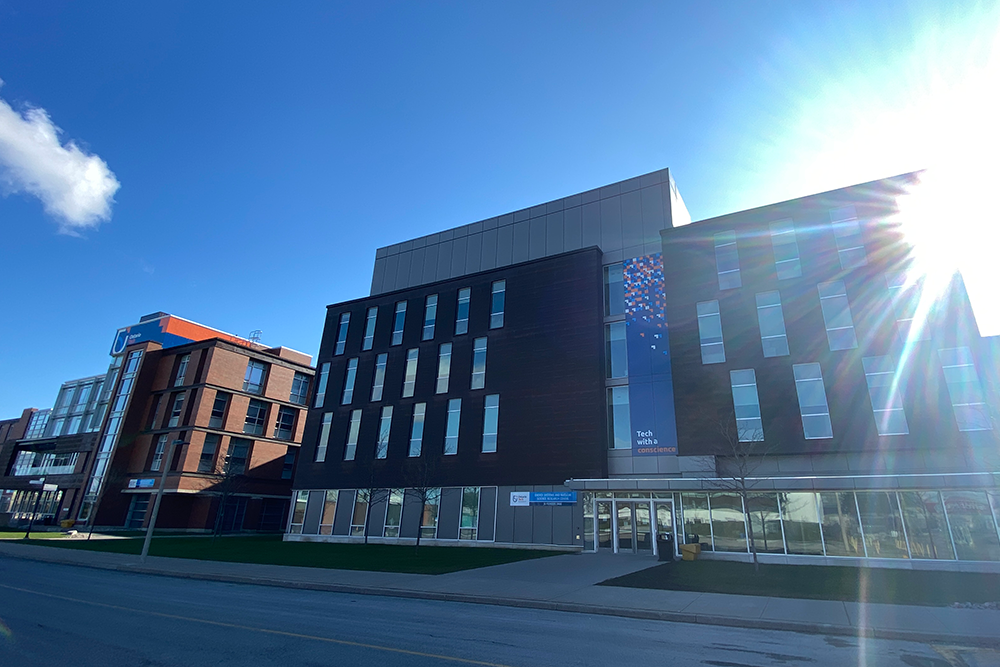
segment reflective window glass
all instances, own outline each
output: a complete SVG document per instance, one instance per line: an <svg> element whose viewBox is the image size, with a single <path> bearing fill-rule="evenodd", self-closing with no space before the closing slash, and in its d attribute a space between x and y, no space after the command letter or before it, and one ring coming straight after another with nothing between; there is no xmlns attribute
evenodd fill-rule
<svg viewBox="0 0 1000 667"><path fill-rule="evenodd" d="M786 219L770 223L771 240L775 261L776 276L780 280L802 277L801 267L794 226L792 220Z"/></svg>
<svg viewBox="0 0 1000 667"><path fill-rule="evenodd" d="M605 325L606 357L606 378L625 378L628 374L628 365L626 341L626 322L615 322Z"/></svg>
<svg viewBox="0 0 1000 667"><path fill-rule="evenodd" d="M787 554L816 555L823 555L824 551L821 533L816 494L811 492L789 492L779 494Z"/></svg>
<svg viewBox="0 0 1000 667"><path fill-rule="evenodd" d="M699 302L696 307L697 311L702 360L703 364L723 363L726 359L725 354L721 321L718 301Z"/></svg>
<svg viewBox="0 0 1000 667"><path fill-rule="evenodd" d="M756 295L757 311L762 346L764 357L773 357L789 355L789 351L779 291L759 293Z"/></svg>
<svg viewBox="0 0 1000 667"><path fill-rule="evenodd" d="M631 431L628 386L607 387L608 433L609 449L631 449Z"/></svg>
<svg viewBox="0 0 1000 667"><path fill-rule="evenodd" d="M714 234L715 250L719 289L724 290L742 287L739 262L735 231L727 231Z"/></svg>

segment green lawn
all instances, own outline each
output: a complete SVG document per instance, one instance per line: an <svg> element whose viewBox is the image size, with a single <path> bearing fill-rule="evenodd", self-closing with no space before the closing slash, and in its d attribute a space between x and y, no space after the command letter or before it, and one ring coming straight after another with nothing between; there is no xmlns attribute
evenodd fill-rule
<svg viewBox="0 0 1000 667"><path fill-rule="evenodd" d="M420 546L416 551L413 546L283 542L280 535L221 537L214 541L209 537L176 537L154 538L149 555L179 558L342 569L431 574L439 574L553 555L557 552L497 548ZM41 540L36 544L53 547L119 553L140 554L143 540L136 539L61 540Z"/></svg>
<svg viewBox="0 0 1000 667"><path fill-rule="evenodd" d="M22 539L25 534L25 529L20 529L16 530L4 528L5 529L0 529L0 539ZM56 539L65 537L65 534L61 532L40 532L32 530L31 535L31 539Z"/></svg>
<svg viewBox="0 0 1000 667"><path fill-rule="evenodd" d="M989 574L827 566L761 564L759 575L755 575L751 563L699 560L698 561L669 563L605 581L601 585L670 590L743 594L777 597L940 606L946 606L956 602L982 603L1000 600L1000 574Z"/></svg>

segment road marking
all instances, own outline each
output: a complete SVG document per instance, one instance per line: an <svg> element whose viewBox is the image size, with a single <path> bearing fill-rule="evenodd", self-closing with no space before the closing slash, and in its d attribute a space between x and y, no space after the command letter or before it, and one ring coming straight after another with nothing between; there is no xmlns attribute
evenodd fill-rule
<svg viewBox="0 0 1000 667"><path fill-rule="evenodd" d="M379 645L264 628L171 614L138 608L133 608L37 591L1 584L0 588L61 600L122 611L145 614L157 617L205 624L209 625L295 638L313 640L347 646L377 650L419 657L423 657L485 667L511 667L500 663L495 663L438 654L429 653Z"/></svg>

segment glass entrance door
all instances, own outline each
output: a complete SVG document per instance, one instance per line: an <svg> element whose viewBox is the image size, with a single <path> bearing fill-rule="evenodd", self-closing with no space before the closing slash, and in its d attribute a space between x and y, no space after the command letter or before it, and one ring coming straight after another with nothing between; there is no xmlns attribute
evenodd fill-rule
<svg viewBox="0 0 1000 667"><path fill-rule="evenodd" d="M653 547L653 538L652 519L649 501L615 501L614 525L615 553L652 553Z"/></svg>
<svg viewBox="0 0 1000 667"><path fill-rule="evenodd" d="M668 501L664 502L654 502L656 537L657 540L662 539L664 535L672 535L674 531L673 522L673 511L672 502ZM674 546L675 554L677 549L676 542Z"/></svg>
<svg viewBox="0 0 1000 667"><path fill-rule="evenodd" d="M632 503L616 503L617 517L617 552L629 552L634 551L632 511Z"/></svg>

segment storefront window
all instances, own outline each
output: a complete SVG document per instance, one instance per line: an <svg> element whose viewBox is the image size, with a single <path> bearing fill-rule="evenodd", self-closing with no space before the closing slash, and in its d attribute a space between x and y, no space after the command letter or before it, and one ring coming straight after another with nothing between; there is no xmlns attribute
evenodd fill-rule
<svg viewBox="0 0 1000 667"><path fill-rule="evenodd" d="M895 495L891 492L857 492L856 495L861 518L868 558L909 558L900 514Z"/></svg>
<svg viewBox="0 0 1000 667"><path fill-rule="evenodd" d="M744 519L742 499L735 493L712 493L710 500L715 551L737 552L747 552L746 525Z"/></svg>
<svg viewBox="0 0 1000 667"><path fill-rule="evenodd" d="M594 493L585 491L582 495L582 499L584 518L584 550L590 550L596 548L595 541Z"/></svg>
<svg viewBox="0 0 1000 667"><path fill-rule="evenodd" d="M950 521L955 546L959 560L1000 561L1000 541L998 541L997 531L986 493L982 491L946 491L942 493L947 514Z"/></svg>
<svg viewBox="0 0 1000 667"><path fill-rule="evenodd" d="M946 521L942 507L940 493L936 491L927 492L905 491L898 493L912 558L921 559L955 559Z"/></svg>
<svg viewBox="0 0 1000 667"><path fill-rule="evenodd" d="M780 493L780 502L787 550L787 554L814 555L823 555L824 551L821 533L816 494L809 492Z"/></svg>
<svg viewBox="0 0 1000 667"><path fill-rule="evenodd" d="M712 534L707 495L702 493L682 493L681 497L684 525L684 543L700 543L703 550L711 551L713 547Z"/></svg>
<svg viewBox="0 0 1000 667"><path fill-rule="evenodd" d="M841 556L864 557L865 554L861 537L857 511L853 492L825 492L820 494L822 536L825 542L827 556Z"/></svg>
<svg viewBox="0 0 1000 667"><path fill-rule="evenodd" d="M747 511L749 515L753 532L754 541L757 553L785 553L783 542L781 523L776 494L772 493L751 493L747 499Z"/></svg>

